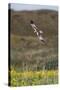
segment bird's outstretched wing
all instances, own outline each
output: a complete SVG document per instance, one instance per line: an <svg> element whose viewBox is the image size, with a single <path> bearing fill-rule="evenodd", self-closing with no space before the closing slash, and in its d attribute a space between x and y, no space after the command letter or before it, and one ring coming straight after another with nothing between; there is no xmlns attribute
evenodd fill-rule
<svg viewBox="0 0 60 90"><path fill-rule="evenodd" d="M37 29L38 29L35 24L31 24L32 27L34 31L34 34L35 32L37 36L43 45L44 44L46 43L45 37L44 39L43 35L43 31L41 30L38 31Z"/></svg>
<svg viewBox="0 0 60 90"><path fill-rule="evenodd" d="M37 32L37 28L35 24L31 24L32 29L33 27L34 32Z"/></svg>

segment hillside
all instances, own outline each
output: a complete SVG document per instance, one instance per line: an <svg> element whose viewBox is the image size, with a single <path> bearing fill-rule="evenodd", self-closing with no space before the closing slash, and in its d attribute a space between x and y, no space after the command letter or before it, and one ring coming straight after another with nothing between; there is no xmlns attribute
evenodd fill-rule
<svg viewBox="0 0 60 90"><path fill-rule="evenodd" d="M30 20L33 20L38 28L44 31L47 35L52 35L50 34L56 35L57 34L58 24L58 13L56 11L42 10L38 11L40 10L36 11L13 11L12 9L11 14L11 32L14 34L26 36L30 36L28 35L33 36L31 35L35 36L33 32L33 30L30 25Z"/></svg>
<svg viewBox="0 0 60 90"><path fill-rule="evenodd" d="M24 71L25 70L40 70L44 68L44 65L46 69L57 69L58 67L58 12L49 10L42 10L38 11L40 10L34 11L13 11L12 9L11 14L11 22L10 27L11 25L11 32L10 30L11 35L10 39L11 37L11 65L17 69L18 70ZM47 40L47 45L42 45L37 37L34 33L33 30L30 25L30 20L33 20L38 28L43 30L44 31L44 35Z"/></svg>

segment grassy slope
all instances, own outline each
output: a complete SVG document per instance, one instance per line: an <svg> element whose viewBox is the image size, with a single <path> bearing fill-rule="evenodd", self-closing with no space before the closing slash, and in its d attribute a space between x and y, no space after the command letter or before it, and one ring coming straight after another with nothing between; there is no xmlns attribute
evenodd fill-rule
<svg viewBox="0 0 60 90"><path fill-rule="evenodd" d="M55 68L56 70L58 61L57 56L57 42L58 38L57 40L58 36L57 37L58 29L58 24L57 26L58 21L58 17L57 14L58 16L57 12L53 11L46 11L42 10L44 11L32 11L28 12L26 11L20 12L16 12L12 11L11 16L11 60L12 66L13 64L15 68L16 66L18 70L39 70L43 68L42 66L44 66L45 64L46 68L54 69ZM47 46L41 45L41 44L36 36L33 32L33 30L30 25L30 20L33 19L38 27L38 28L43 30L48 41Z"/></svg>
<svg viewBox="0 0 60 90"><path fill-rule="evenodd" d="M30 21L31 19L35 21L35 25L36 24L38 28L43 30L47 36L56 35L57 35L58 23L58 19L57 15L58 13L54 11L47 11L41 10L43 11L28 11L16 12L12 11L11 16L11 30L13 34L15 34L25 36L23 35L27 36L31 35L29 36L35 36L32 29L30 25Z"/></svg>

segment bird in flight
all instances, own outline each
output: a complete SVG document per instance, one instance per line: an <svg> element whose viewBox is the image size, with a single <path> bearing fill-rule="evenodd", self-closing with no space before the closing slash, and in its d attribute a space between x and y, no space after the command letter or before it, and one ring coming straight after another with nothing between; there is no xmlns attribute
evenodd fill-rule
<svg viewBox="0 0 60 90"><path fill-rule="evenodd" d="M33 20L32 21L31 19L30 24L34 31L35 34L36 32L37 37L38 37L42 44L46 44L46 41L44 37L43 36L44 31L43 33L43 31L38 29ZM39 30L39 31L38 32L38 30Z"/></svg>

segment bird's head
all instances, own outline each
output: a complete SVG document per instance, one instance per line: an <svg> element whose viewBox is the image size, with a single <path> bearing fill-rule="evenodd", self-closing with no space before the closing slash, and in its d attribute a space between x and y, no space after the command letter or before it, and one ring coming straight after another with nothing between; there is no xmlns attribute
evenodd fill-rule
<svg viewBox="0 0 60 90"><path fill-rule="evenodd" d="M30 20L30 24L34 24L34 21L32 20Z"/></svg>

